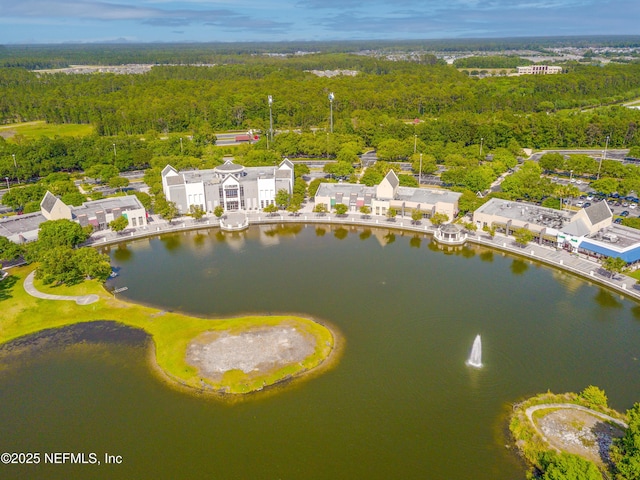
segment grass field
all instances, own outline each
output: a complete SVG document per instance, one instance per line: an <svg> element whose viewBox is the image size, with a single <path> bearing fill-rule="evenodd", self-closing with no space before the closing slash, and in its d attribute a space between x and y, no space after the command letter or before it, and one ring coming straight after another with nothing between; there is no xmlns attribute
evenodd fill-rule
<svg viewBox="0 0 640 480"><path fill-rule="evenodd" d="M9 140L13 139L17 135L30 139L34 139L46 136L50 138L57 136L84 136L91 135L94 131L93 126L84 124L49 124L43 121L30 122L6 125L0 125L0 135Z"/></svg>
<svg viewBox="0 0 640 480"><path fill-rule="evenodd" d="M315 352L299 363L265 373L262 377L245 375L241 372L227 378L230 382L217 384L204 379L206 390L211 392L248 393L279 382L286 378L299 376L323 364L334 349L334 336L328 328L307 318L288 316L252 316L227 319L197 318L174 312L166 312L116 299L97 282L90 281L71 287L47 287L36 281L34 286L43 292L60 295L76 295L97 294L101 299L96 303L82 307L71 301L56 301L39 299L29 296L23 288L23 280L35 267L30 266L11 269L9 277L0 282L0 344L16 338L43 330L84 322L110 320L145 330L152 338L155 349L155 364L172 384L203 391L203 381L197 369L187 363L185 357L188 343L203 332L212 331L229 331L238 332L261 326L274 326L285 322L305 335L312 335L317 339Z"/></svg>

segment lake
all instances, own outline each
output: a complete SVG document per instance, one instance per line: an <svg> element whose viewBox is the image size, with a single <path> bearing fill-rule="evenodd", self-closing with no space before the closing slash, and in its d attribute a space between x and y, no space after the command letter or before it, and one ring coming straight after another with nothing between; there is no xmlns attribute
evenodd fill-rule
<svg viewBox="0 0 640 480"><path fill-rule="evenodd" d="M148 340L139 332L107 323L76 327L15 342L0 352L0 451L45 452L94 452L101 461L105 453L122 457L122 463L94 465L45 464L0 466L1 478L119 478L310 479L524 479L526 469L508 444L507 419L512 404L534 393L578 391L591 384L605 389L612 407L624 411L640 399L640 307L634 302L571 275L522 259L474 246L442 251L425 235L334 226L256 226L243 233L224 234L215 229L180 233L107 248L119 276L109 281L109 288L129 287L118 296L167 310L179 310L200 316L233 316L248 313L295 313L328 322L339 330L346 343L339 364L322 375L231 404L170 389L148 368ZM465 366L476 334L482 335L482 369Z"/></svg>

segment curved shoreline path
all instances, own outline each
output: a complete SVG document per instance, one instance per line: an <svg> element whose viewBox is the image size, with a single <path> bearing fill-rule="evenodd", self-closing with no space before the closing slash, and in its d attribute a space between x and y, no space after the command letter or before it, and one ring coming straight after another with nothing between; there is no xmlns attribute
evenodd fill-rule
<svg viewBox="0 0 640 480"><path fill-rule="evenodd" d="M99 296L95 294L76 296L55 295L43 293L36 289L33 283L35 272L34 270L24 279L24 288L27 293L32 296L38 298L50 300L61 300L74 301L79 305L88 305L96 302L99 300Z"/></svg>

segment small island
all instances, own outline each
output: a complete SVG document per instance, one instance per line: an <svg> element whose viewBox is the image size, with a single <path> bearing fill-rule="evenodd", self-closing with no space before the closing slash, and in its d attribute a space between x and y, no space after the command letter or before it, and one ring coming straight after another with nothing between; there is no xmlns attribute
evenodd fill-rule
<svg viewBox="0 0 640 480"><path fill-rule="evenodd" d="M0 344L34 333L80 323L106 320L141 329L151 337L150 359L155 371L171 385L196 393L228 398L261 390L322 371L330 366L337 357L337 331L312 319L290 315L248 316L233 318L198 318L175 312L163 311L121 300L105 290L101 282L93 280L70 286L62 285L50 286L37 279L25 282L34 267L30 266L12 269L11 274L0 282L0 296L3 300L3 320L0 332ZM92 298L92 303L71 300ZM25 287L31 285L28 293Z"/></svg>
<svg viewBox="0 0 640 480"><path fill-rule="evenodd" d="M594 386L589 386L579 393L554 394L550 392L532 397L514 406L509 427L517 448L531 468L530 477L546 480L599 480L606 478L622 480L640 478L640 403L636 403L625 415L608 407L608 400L604 391Z"/></svg>

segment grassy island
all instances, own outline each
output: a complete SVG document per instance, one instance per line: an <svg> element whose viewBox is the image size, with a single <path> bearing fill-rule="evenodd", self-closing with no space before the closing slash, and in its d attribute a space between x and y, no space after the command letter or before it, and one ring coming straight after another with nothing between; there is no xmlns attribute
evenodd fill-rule
<svg viewBox="0 0 640 480"><path fill-rule="evenodd" d="M589 386L580 393L553 394L549 392L532 397L514 406L509 427L518 450L532 468L528 478L554 479L599 480L603 478L628 479L637 478L638 458L639 453L636 447L640 422L640 404L636 403L625 415L608 407L606 393L597 387Z"/></svg>
<svg viewBox="0 0 640 480"><path fill-rule="evenodd" d="M289 315L251 316L223 319L193 317L180 313L163 311L146 306L126 302L115 298L97 281L87 281L75 286L49 287L36 280L35 285L40 292L58 295L98 295L99 299L96 303L81 306L72 301L58 301L35 298L27 294L23 287L24 280L34 266L11 269L11 275L0 282L0 344L37 332L85 322L109 320L144 330L152 338L154 363L171 383L200 392L239 394L254 392L327 366L336 346L334 334L327 327L307 318ZM243 358L240 364L237 350L248 343L256 343L263 349L268 341L273 358L255 355L252 363ZM216 341L226 343L235 342L234 358L231 354L224 358L213 357L207 348L209 344ZM242 341L251 336L250 342Z"/></svg>

